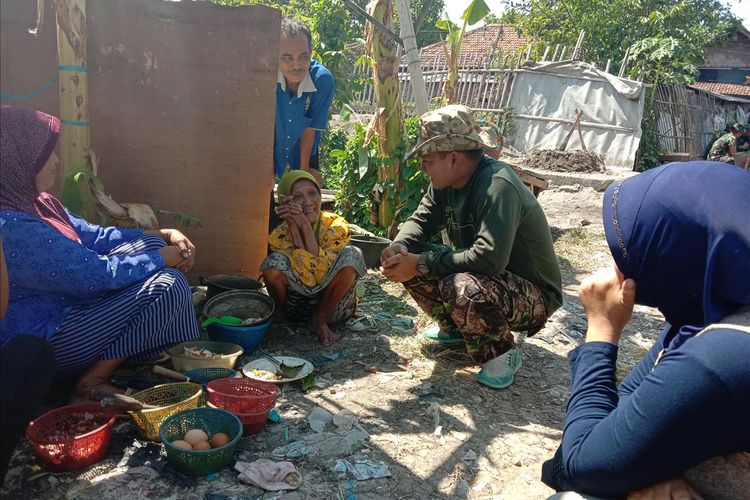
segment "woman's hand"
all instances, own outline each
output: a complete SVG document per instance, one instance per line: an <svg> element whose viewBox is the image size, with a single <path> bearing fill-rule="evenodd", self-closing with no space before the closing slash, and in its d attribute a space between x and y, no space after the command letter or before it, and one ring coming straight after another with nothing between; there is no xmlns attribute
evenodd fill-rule
<svg viewBox="0 0 750 500"><path fill-rule="evenodd" d="M296 224L292 223L288 223L289 227L289 231L291 236L292 242L295 248L305 248L304 241L299 229Z"/></svg>
<svg viewBox="0 0 750 500"><path fill-rule="evenodd" d="M614 344L618 343L624 327L630 319L634 306L636 287L635 281L631 279L625 279L622 273L614 266L601 270L583 281L579 290L579 297L587 315L588 327L585 341L602 341Z"/></svg>
<svg viewBox="0 0 750 500"><path fill-rule="evenodd" d="M160 248L159 252L163 259L165 263L165 267L176 268L182 270L178 267L183 263L184 260L178 248L174 246L165 246L167 247Z"/></svg>
<svg viewBox="0 0 750 500"><path fill-rule="evenodd" d="M298 203L294 202L291 197L282 197L279 204L276 208L276 214L281 218L286 221L289 226L295 225L301 230L304 228L304 224L310 225L302 210L302 206Z"/></svg>
<svg viewBox="0 0 750 500"><path fill-rule="evenodd" d="M153 234L162 237L167 243L177 249L182 259L180 263L168 267L174 267L183 272L188 272L193 268L195 259L196 249L190 240L180 231L176 229L162 229L154 231L147 231L144 233Z"/></svg>

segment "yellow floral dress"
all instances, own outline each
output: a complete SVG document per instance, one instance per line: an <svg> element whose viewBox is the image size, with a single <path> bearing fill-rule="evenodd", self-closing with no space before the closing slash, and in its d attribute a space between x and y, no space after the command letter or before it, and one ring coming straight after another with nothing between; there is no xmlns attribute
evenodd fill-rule
<svg viewBox="0 0 750 500"><path fill-rule="evenodd" d="M320 219L318 234L319 253L315 255L302 248L295 248L286 221L278 226L268 237L268 243L272 250L286 255L289 259L294 274L303 285L312 288L324 282L331 267L338 255L349 243L349 225L345 219L334 213L322 211Z"/></svg>

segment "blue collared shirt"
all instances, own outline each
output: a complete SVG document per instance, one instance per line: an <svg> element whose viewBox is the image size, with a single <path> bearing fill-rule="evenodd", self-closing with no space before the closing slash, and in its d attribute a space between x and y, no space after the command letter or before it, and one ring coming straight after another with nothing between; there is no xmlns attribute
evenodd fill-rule
<svg viewBox="0 0 750 500"><path fill-rule="evenodd" d="M286 89L286 83L283 76L279 71L276 93L276 112L274 158L274 170L277 177L282 176L288 165L291 169L300 169L300 139L305 129L312 128L316 130L311 155L317 154L322 130L326 129L330 107L335 93L335 85L333 76L327 68L317 61L312 61L309 69L309 73L301 83L296 95L291 95Z"/></svg>

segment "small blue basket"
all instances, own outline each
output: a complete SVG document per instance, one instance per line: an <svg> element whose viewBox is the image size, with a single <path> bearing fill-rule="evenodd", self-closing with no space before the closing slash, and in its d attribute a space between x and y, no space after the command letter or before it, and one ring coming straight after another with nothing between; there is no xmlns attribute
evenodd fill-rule
<svg viewBox="0 0 750 500"><path fill-rule="evenodd" d="M212 367L214 368L201 368L190 370L183 373L193 381L201 385L205 388L208 382L221 378L233 378L237 376L237 371L225 368Z"/></svg>
<svg viewBox="0 0 750 500"><path fill-rule="evenodd" d="M234 343L243 347L245 355L251 354L264 338L267 331L272 321L268 319L266 322L252 326L234 326L222 325L218 323L211 324L207 328L209 336L212 340L226 342Z"/></svg>

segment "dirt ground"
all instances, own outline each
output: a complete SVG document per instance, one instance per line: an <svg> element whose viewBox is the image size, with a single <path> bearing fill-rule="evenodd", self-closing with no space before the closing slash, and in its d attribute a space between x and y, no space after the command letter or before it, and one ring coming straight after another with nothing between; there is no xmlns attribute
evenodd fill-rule
<svg viewBox="0 0 750 500"><path fill-rule="evenodd" d="M510 389L496 391L479 385L472 379L478 368L469 364L462 348L447 348L423 341L418 332L430 323L401 288L372 270L358 285L362 300L356 319L339 329L344 339L325 350L307 332L295 326L276 329L266 340L265 347L274 354L295 355L315 361L316 386L305 393L295 384L285 386L277 407L284 419L241 441L236 458L248 462L264 457L279 459L290 449L289 444L303 439L312 452L290 459L302 474L302 487L291 493L270 493L239 482L235 470L228 468L212 479L193 479L182 476L165 464L160 445L150 445L150 462L140 459L118 467L125 450L133 451L134 428L125 418L119 424L108 460L83 472L55 475L39 473L28 443L23 442L12 463L2 495L11 498L90 499L155 498L222 500L260 498L392 499L457 498L539 499L554 493L539 481L542 463L553 455L561 436L562 419L570 388L566 354L583 340L586 324L576 291L582 277L609 262L601 224L601 193L589 188L563 186L543 192L539 198L549 218L562 270L565 302L540 333L531 338L517 338L525 361ZM652 344L663 320L656 311L638 307L622 341L619 372L623 376ZM386 464L392 477L356 481L350 474L333 471L338 459ZM344 425L329 423L322 433L312 431L306 417L318 406L343 417Z"/></svg>
<svg viewBox="0 0 750 500"><path fill-rule="evenodd" d="M525 168L536 169L544 169L559 172L605 172L605 164L603 158L596 153L579 150L562 151L558 150L537 150L531 152L524 160L521 165Z"/></svg>

